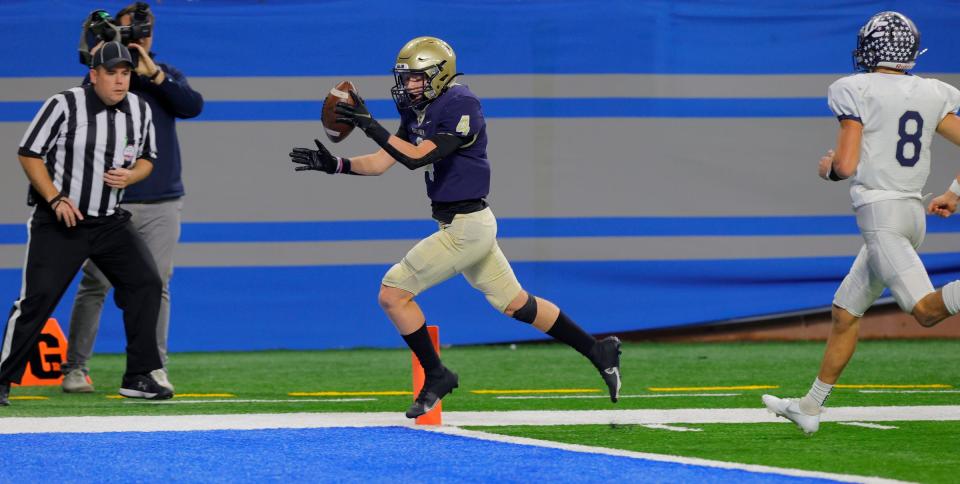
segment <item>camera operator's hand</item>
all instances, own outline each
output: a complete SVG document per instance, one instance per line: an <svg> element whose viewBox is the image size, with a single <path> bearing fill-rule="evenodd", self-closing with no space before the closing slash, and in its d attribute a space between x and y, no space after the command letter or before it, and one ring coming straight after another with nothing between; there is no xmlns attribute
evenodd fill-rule
<svg viewBox="0 0 960 484"><path fill-rule="evenodd" d="M329 174L339 173L342 171L343 163L341 158L332 155L318 139L315 139L315 143L318 149L314 150L306 148L295 148L289 154L292 162L300 164L305 166L296 166L295 171L313 170L322 171Z"/></svg>
<svg viewBox="0 0 960 484"><path fill-rule="evenodd" d="M158 85L164 81L165 74L162 70L153 60L143 46L135 42L131 42L127 47L136 49L139 54L139 59L135 71L137 74Z"/></svg>
<svg viewBox="0 0 960 484"><path fill-rule="evenodd" d="M104 45L105 45L105 42L101 40L90 50L90 53L91 57L95 55L98 50Z"/></svg>

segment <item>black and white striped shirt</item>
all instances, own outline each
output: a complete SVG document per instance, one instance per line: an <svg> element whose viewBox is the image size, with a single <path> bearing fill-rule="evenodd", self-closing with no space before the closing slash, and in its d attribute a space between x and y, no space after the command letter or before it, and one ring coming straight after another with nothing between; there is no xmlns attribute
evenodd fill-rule
<svg viewBox="0 0 960 484"><path fill-rule="evenodd" d="M69 89L49 98L35 116L20 143L19 155L43 159L57 189L71 198L86 217L112 216L124 190L110 188L103 180L104 172L116 167L131 168L139 158L155 162L157 150L151 110L144 99L130 92L124 100L113 106L106 106L96 94L92 85ZM43 201L31 187L31 197L35 202Z"/></svg>

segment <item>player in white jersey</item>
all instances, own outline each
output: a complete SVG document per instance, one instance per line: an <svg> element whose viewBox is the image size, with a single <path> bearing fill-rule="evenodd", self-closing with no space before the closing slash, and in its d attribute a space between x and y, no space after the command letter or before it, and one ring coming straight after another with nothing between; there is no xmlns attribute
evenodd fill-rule
<svg viewBox="0 0 960 484"><path fill-rule="evenodd" d="M855 350L858 336L859 320L887 287L898 305L927 328L960 311L960 281L955 281L935 291L917 252L925 234L925 216L921 193L930 171L930 145L935 132L960 146L960 91L945 83L908 74L919 54L919 33L910 19L898 12L882 12L875 15L860 29L854 60L859 73L837 80L828 89L828 104L840 122L836 151L831 150L820 160L819 173L822 178L837 181L851 177L850 192L858 226L865 242L833 300L832 313L833 324L818 376L807 395L799 399L783 399L764 394L763 401L769 410L794 422L808 435L817 431L823 404ZM945 217L956 211L960 185L955 179L949 190L932 201L927 209L931 212Z"/></svg>

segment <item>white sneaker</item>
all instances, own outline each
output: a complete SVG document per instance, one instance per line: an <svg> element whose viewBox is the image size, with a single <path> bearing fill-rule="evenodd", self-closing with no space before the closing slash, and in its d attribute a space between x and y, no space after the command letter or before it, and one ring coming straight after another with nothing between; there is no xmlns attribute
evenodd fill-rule
<svg viewBox="0 0 960 484"><path fill-rule="evenodd" d="M90 393L94 392L94 387L84 371L80 368L75 368L64 375L64 378L62 382L62 390L66 393Z"/></svg>
<svg viewBox="0 0 960 484"><path fill-rule="evenodd" d="M770 412L787 419L797 424L802 431L808 435L815 433L819 430L820 415L809 415L801 411L797 400L789 399L783 399L770 395L766 394L761 397L764 404Z"/></svg>
<svg viewBox="0 0 960 484"><path fill-rule="evenodd" d="M153 370L150 374L157 383L161 386L173 392L174 391L174 387L168 379L166 370L162 368L161 369Z"/></svg>

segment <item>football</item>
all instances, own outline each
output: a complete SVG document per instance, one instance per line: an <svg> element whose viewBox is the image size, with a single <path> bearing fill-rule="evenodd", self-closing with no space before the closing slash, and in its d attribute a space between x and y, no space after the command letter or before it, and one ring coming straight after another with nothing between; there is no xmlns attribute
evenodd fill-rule
<svg viewBox="0 0 960 484"><path fill-rule="evenodd" d="M349 124L340 123L336 122L337 115L335 111L337 102L344 102L351 105L355 104L348 92L356 92L355 86L349 81L341 81L333 88L329 92L324 101L322 111L321 120L326 134L331 141L335 143L342 141L350 134L354 127Z"/></svg>

